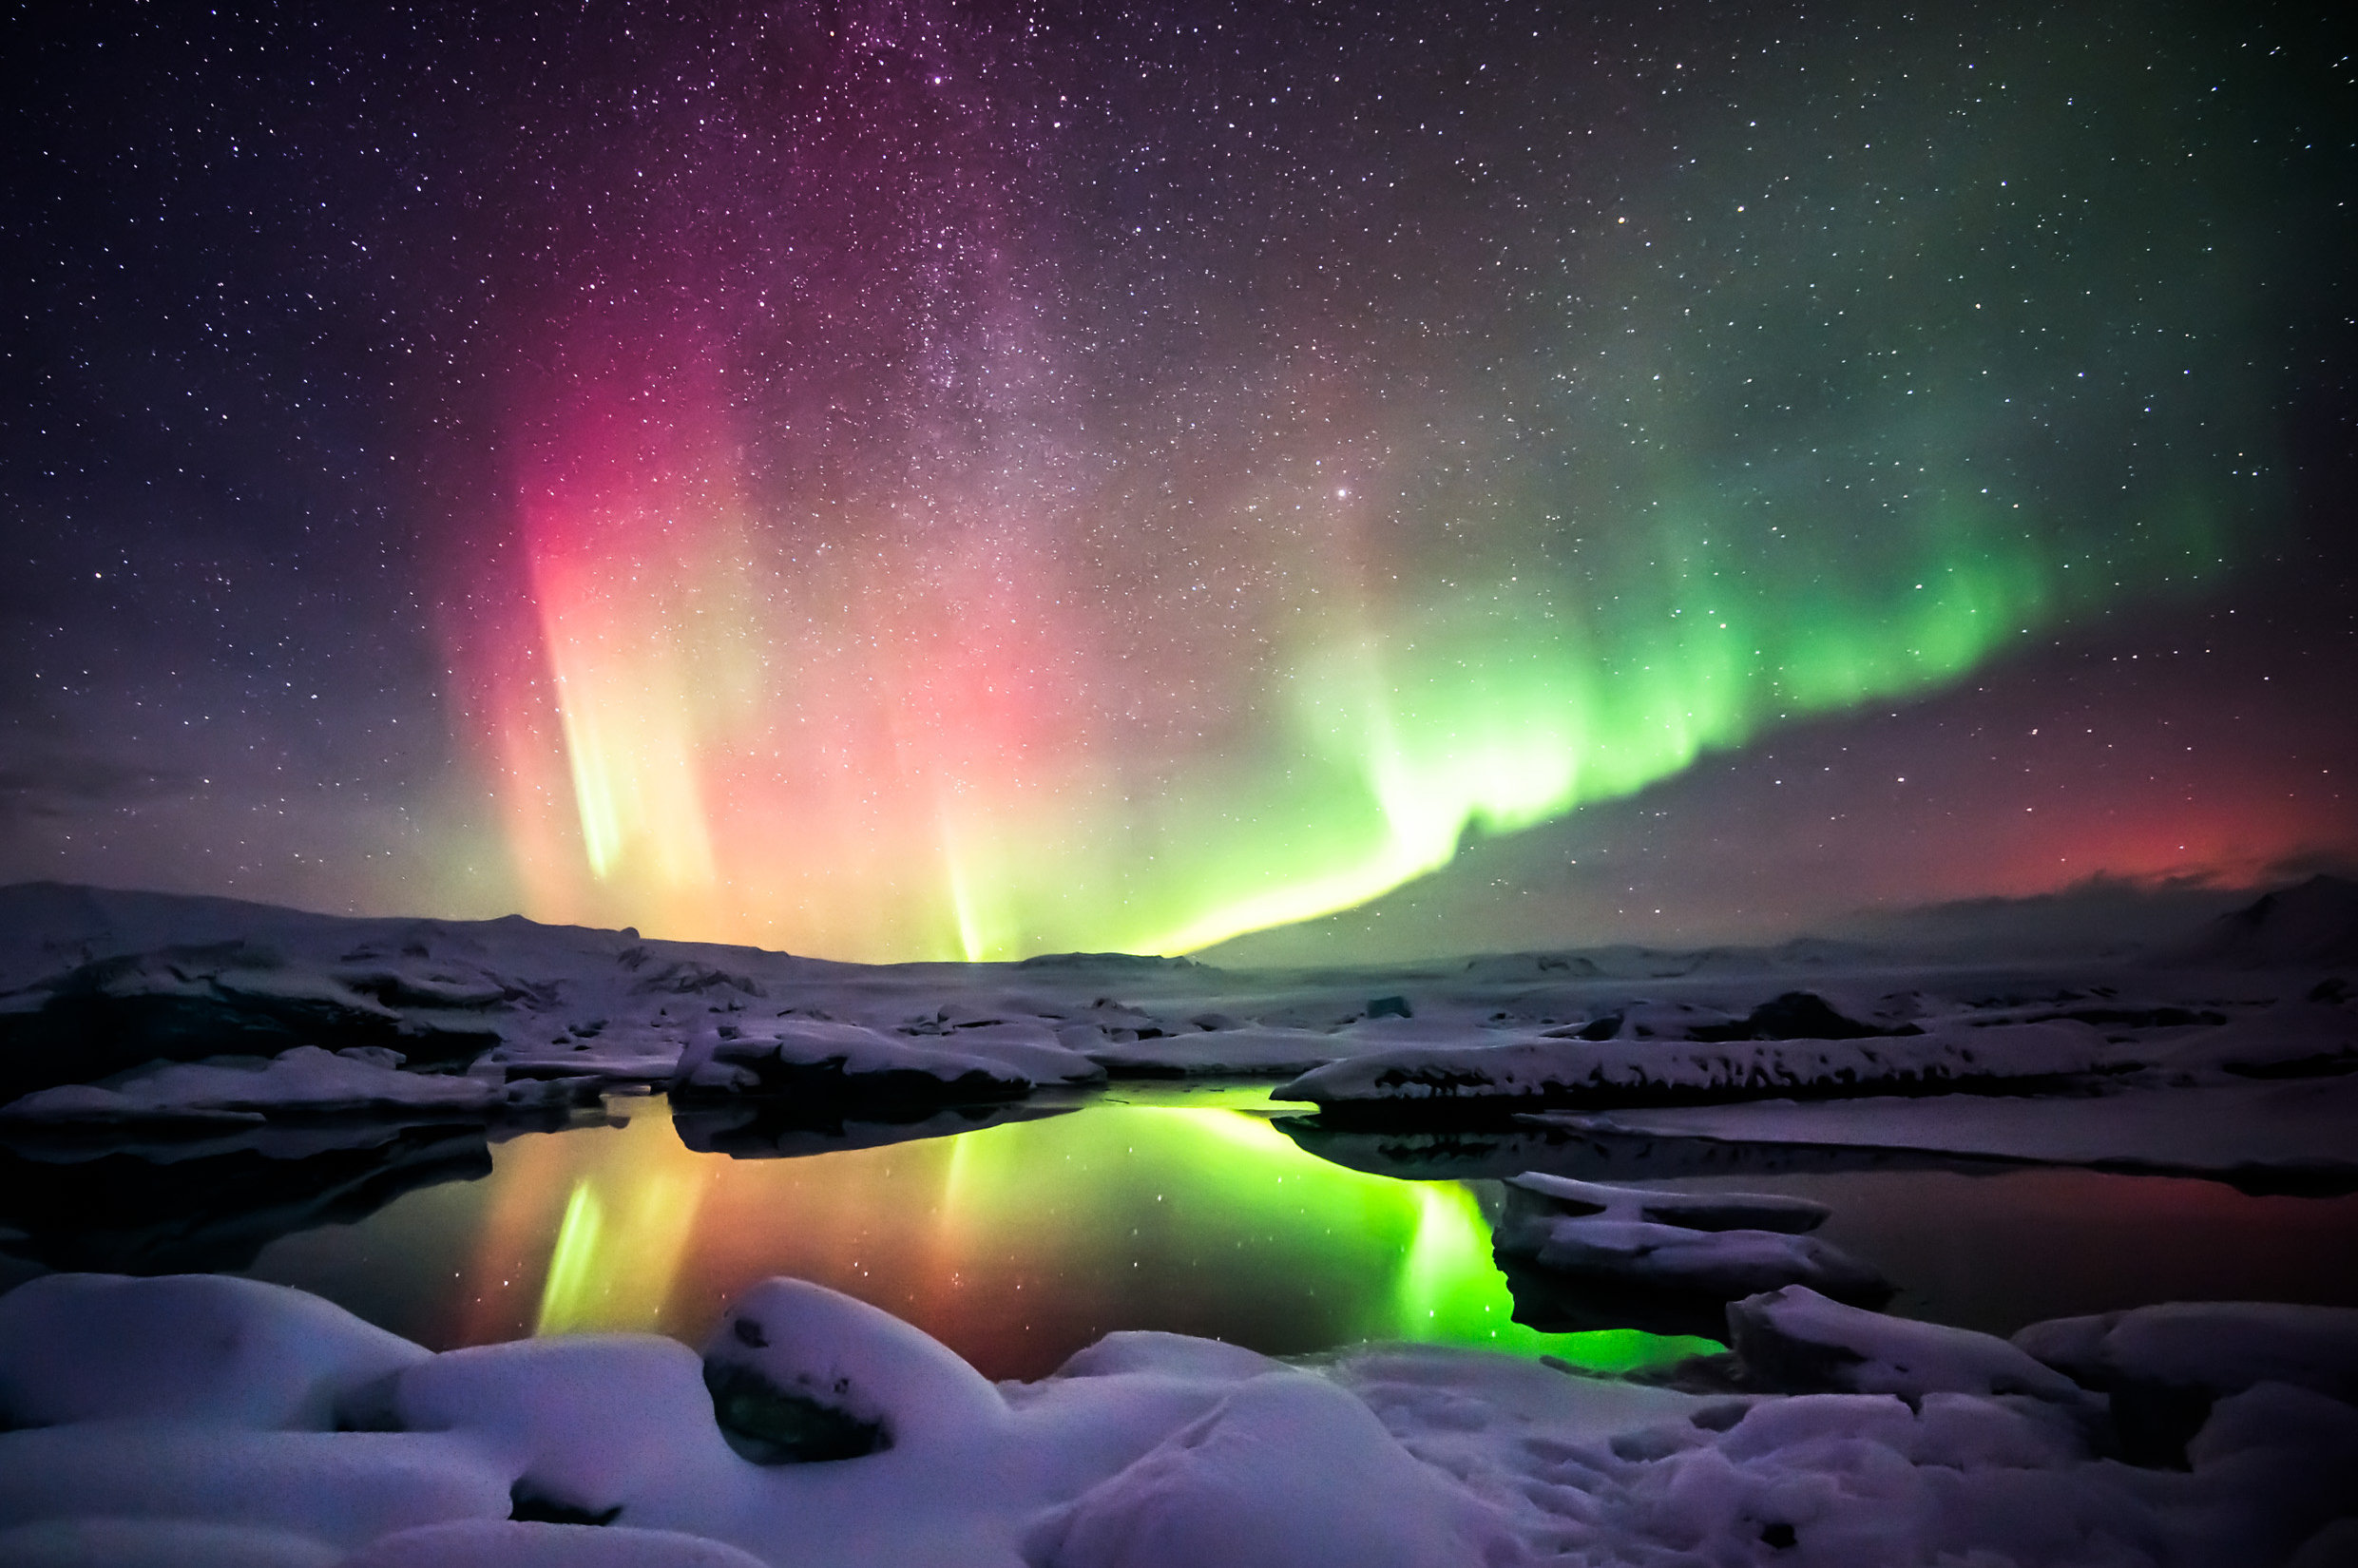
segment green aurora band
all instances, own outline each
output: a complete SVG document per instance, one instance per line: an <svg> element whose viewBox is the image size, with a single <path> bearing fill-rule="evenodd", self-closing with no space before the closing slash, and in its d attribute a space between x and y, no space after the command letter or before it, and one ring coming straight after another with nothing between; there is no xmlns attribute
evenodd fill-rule
<svg viewBox="0 0 2358 1568"><path fill-rule="evenodd" d="M1076 949L1177 953L1363 903L1447 864L1469 833L1508 833L1649 785L1780 723L1935 693L2061 629L2118 612L2173 614L2281 534L2284 337L2313 284L2294 111L2270 102L2258 54L2227 50L2196 12L2100 7L1868 30L1737 17L1679 59L1606 59L1571 33L1426 60L1371 48L1333 81L1400 123L1305 114L1277 147L1180 112L1156 122L1154 181L1132 169L1133 142L1079 143L1032 218L982 214L1026 239L1029 264L925 296L948 328L925 342L963 367L954 388L886 379L815 436L749 392L681 449L739 452L734 471L676 481L681 496L732 496L700 556L630 621L612 595L662 556L604 545L596 502L566 525L583 608L616 648L664 647L678 690L629 672L557 686L565 733L658 736L511 780L518 813L578 794L595 869L540 870L532 910L851 958L1003 959ZM731 386L793 388L818 374L818 350L708 291L697 309ZM846 334L837 360L902 318L866 294ZM600 801L650 801L643 843L618 838ZM887 222L950 220L914 187ZM567 602L542 594L546 636L566 637Z"/></svg>

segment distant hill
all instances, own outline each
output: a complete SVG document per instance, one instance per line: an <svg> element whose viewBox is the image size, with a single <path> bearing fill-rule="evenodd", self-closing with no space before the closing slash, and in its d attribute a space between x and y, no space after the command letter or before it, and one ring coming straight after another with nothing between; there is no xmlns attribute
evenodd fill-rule
<svg viewBox="0 0 2358 1568"><path fill-rule="evenodd" d="M2192 942L2165 955L2173 962L2228 966L2273 967L2305 965L2330 966L2358 964L2358 881L2321 873L2293 887L2265 894L2250 905L2214 919Z"/></svg>

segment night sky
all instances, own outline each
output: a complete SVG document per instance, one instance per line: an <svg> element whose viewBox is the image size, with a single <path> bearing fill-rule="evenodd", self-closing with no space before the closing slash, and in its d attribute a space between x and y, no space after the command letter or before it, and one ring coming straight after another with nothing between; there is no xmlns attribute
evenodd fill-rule
<svg viewBox="0 0 2358 1568"><path fill-rule="evenodd" d="M1189 948L1317 916L1295 947L1329 956L1781 935L1912 904L2081 889L2241 887L2358 863L2357 328L2358 68L2328 6L1450 7L154 7L20 8L0 48L0 874L231 894L326 909L566 919L864 959Z"/></svg>

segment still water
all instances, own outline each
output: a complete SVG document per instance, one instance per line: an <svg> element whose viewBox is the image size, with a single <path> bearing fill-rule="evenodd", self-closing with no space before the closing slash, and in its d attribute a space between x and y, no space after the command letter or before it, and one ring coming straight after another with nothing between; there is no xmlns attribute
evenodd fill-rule
<svg viewBox="0 0 2358 1568"><path fill-rule="evenodd" d="M1492 1260L1484 1193L1464 1182L1402 1180L1349 1169L1308 1154L1270 1123L1265 1087L1221 1093L1105 1097L1076 1112L923 1140L777 1158L737 1158L689 1150L661 1099L611 1102L627 1125L519 1137L495 1147L490 1177L414 1192L356 1225L313 1231L271 1244L247 1272L318 1291L424 1343L444 1346L581 1329L649 1329L697 1341L738 1291L770 1274L794 1274L854 1294L926 1329L993 1376L1038 1376L1110 1329L1148 1328L1216 1337L1282 1355L1379 1338L1481 1344L1615 1369L1678 1358L1709 1345L1629 1331L1543 1334L1513 1321L1514 1302Z"/></svg>
<svg viewBox="0 0 2358 1568"><path fill-rule="evenodd" d="M390 1200L316 1208L296 1228L213 1262L188 1251L185 1222L147 1223L118 1258L88 1254L96 1231L34 1224L30 1252L48 1267L220 1268L313 1291L434 1348L551 1332L642 1329L698 1342L738 1291L770 1274L798 1275L850 1292L921 1326L994 1377L1037 1377L1108 1330L1150 1328L1215 1337L1281 1355L1386 1338L1483 1346L1607 1370L1647 1367L1716 1346L1626 1328L1555 1334L1526 1326L1489 1249L1501 1175L1534 1166L1612 1178L1596 1156L1510 1138L1410 1162L1422 1180L1321 1158L1271 1121L1265 1086L1115 1090L1065 1113L866 1149L787 1139L793 1157L737 1157L689 1147L713 1140L657 1098L610 1100L608 1124L515 1136L472 1154L473 1162ZM1836 1211L1821 1235L1872 1263L1900 1285L1893 1310L2004 1333L2035 1318L2174 1299L2358 1300L2358 1196L2251 1195L2214 1182L2038 1168L1867 1161L1827 1170L1773 1155L1736 1171L1661 1164L1658 1150L1628 1176L1676 1186L1778 1191L1818 1197ZM125 1154L33 1171L49 1195L123 1177ZM28 1245L20 1220L8 1278L24 1277Z"/></svg>

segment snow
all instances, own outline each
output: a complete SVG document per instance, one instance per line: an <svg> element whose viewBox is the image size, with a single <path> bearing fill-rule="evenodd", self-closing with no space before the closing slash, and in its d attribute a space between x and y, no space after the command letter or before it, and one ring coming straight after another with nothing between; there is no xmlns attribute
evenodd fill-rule
<svg viewBox="0 0 2358 1568"><path fill-rule="evenodd" d="M322 1540L283 1531L182 1519L162 1520L71 1518L41 1520L0 1532L0 1560L16 1568L335 1568L347 1556Z"/></svg>
<svg viewBox="0 0 2358 1568"><path fill-rule="evenodd" d="M2297 1304L2205 1302L2166 1304L2036 1324L2014 1335L2015 1346L2090 1388L2108 1388L2137 1383L2199 1389L2214 1397L2235 1394L2266 1381L2304 1387L2347 1403L2358 1404L2358 1310Z"/></svg>
<svg viewBox="0 0 2358 1568"><path fill-rule="evenodd" d="M1123 1076L1269 1077L1334 1116L1412 1120L1560 1105L1601 1110L1658 1102L2064 1087L2128 1077L2153 1088L2330 1077L2358 1060L2357 1009L2311 969L2253 969L2268 955L2307 966L2340 940L2335 889L2295 889L2250 910L2219 969L2134 962L1956 966L1850 943L1679 953L1630 947L1369 969L1226 971L1185 961L1066 954L1011 964L868 966L532 922L348 919L234 902L35 885L0 889L0 1102L15 1100L17 1123L89 1127L426 1107L484 1119L585 1103L603 1091L681 1083L691 1097L808 1105L806 1119L909 1120L930 1105L1004 1102ZM354 1064L328 1069L306 1047Z"/></svg>
<svg viewBox="0 0 2358 1568"><path fill-rule="evenodd" d="M1512 1564L1666 1563L2230 1565L2329 1557L2358 1448L2358 1409L2335 1394L2358 1342L2357 1313L2281 1317L2258 1309L2163 1309L2042 1327L2024 1336L2139 1376L2248 1384L2218 1398L2184 1450L2186 1469L2144 1468L2109 1458L2101 1399L2006 1341L1847 1308L1797 1287L1739 1303L1740 1393L1712 1395L1584 1377L1479 1350L1376 1346L1285 1364L1216 1343L1160 1333L1113 1334L1038 1384L991 1385L939 1344L885 1312L801 1281L771 1280L737 1302L703 1354L644 1334L547 1339L427 1354L294 1291L211 1277L149 1280L51 1275L0 1300L11 1430L0 1432L0 1560L35 1564L544 1568L547 1565L1047 1568L1497 1568ZM860 1457L763 1464L731 1451L705 1386L731 1369L884 1427L891 1442Z"/></svg>
<svg viewBox="0 0 2358 1568"><path fill-rule="evenodd" d="M1534 1039L1491 1045L1415 1047L1378 1052L1315 1069L1273 1091L1273 1099L1313 1101L1325 1113L1438 1104L1552 1105L1810 1093L1849 1096L1882 1086L1915 1089L2069 1078L2118 1069L2125 1059L2097 1029L2072 1020L1982 1027L1952 1026L1912 1037L1839 1040L1775 1040L1713 1043Z"/></svg>
<svg viewBox="0 0 2358 1568"><path fill-rule="evenodd" d="M2290 1000L2215 1028L2192 1030L2158 1055L2159 1065L2183 1072L2219 1071L2247 1079L2347 1074L2358 1069L2358 1011L2349 1007Z"/></svg>
<svg viewBox="0 0 2358 1568"><path fill-rule="evenodd" d="M544 1339L430 1354L300 1292L223 1277L45 1276L0 1298L0 1563L659 1564L1062 1568L1410 1564L2217 1564L2348 1560L2347 1477L2358 1468L2358 1313L2262 1304L2164 1305L2034 1326L2010 1342L1845 1306L1875 1282L1810 1233L1825 1211L1791 1198L1608 1186L1525 1172L1542 1130L1898 1149L2344 1183L2358 1170L2358 1007L2317 966L2348 930L2331 886L2222 924L2199 964L1952 967L1833 943L1682 954L1626 948L1365 970L1224 971L1186 962L1074 954L1013 965L864 966L524 922L355 921L231 903L36 886L0 889L0 1121L65 1192L88 1150L134 1148L166 1184L203 1151L254 1150L289 1167L269 1189L311 1223L371 1167L481 1170L499 1122L626 1087L677 1084L689 1146L764 1156L949 1134L1064 1108L1105 1076L1284 1076L1322 1112L1304 1140L1339 1150L1353 1114L1411 1126L1557 1106L1492 1138L1482 1173L1513 1178L1495 1239L1504 1263L1556 1280L1559 1310L1639 1292L1683 1299L1735 1352L1658 1387L1440 1347L1365 1346L1289 1362L1177 1334L1112 1333L1040 1382L996 1384L891 1313L801 1281L774 1280L742 1293L701 1350L645 1334ZM236 1267L264 1230L90 1237L48 1221L44 1252Z"/></svg>
<svg viewBox="0 0 2358 1568"><path fill-rule="evenodd" d="M284 1531L349 1550L394 1531L451 1519L506 1517L511 1505L507 1481L466 1440L410 1433L255 1431L206 1421L140 1420L88 1422L0 1433L0 1529L62 1518L181 1519Z"/></svg>
<svg viewBox="0 0 2358 1568"><path fill-rule="evenodd" d="M310 1294L281 1286L226 1276L188 1275L148 1280L92 1274L54 1274L33 1279L0 1298L0 1426L42 1426L122 1418L198 1419L259 1430L334 1430L342 1405L366 1386L427 1359L427 1352Z"/></svg>
<svg viewBox="0 0 2358 1568"><path fill-rule="evenodd" d="M1400 1445L1363 1402L1316 1376L1280 1372L1245 1380L1208 1412L1034 1526L1025 1541L1025 1558L1042 1568L1123 1568L1134 1563L1222 1564L1230 1568L1305 1568L1316 1564L1370 1568L1437 1568L1510 1559L1520 1545L1504 1517Z"/></svg>
<svg viewBox="0 0 2358 1568"><path fill-rule="evenodd" d="M1023 1099L1035 1082L1001 1060L977 1052L933 1047L854 1023L796 1020L750 1034L725 1024L726 1033L693 1040L678 1061L673 1091L686 1099L712 1093L792 1094L822 1103L896 1101L919 1104ZM1012 1047L1000 1048L1072 1057L1054 1046ZM1087 1071L1089 1064L1075 1058L1077 1070Z"/></svg>
<svg viewBox="0 0 2358 1568"><path fill-rule="evenodd" d="M1508 1203L1492 1234L1497 1253L1565 1278L1702 1296L1720 1303L1790 1284L1806 1284L1844 1299L1881 1301L1890 1294L1890 1285L1871 1268L1812 1236L1792 1233L1820 1223L1828 1212L1820 1205L1759 1195L1679 1195L1611 1187L1528 1173L1508 1181ZM1746 1219L1768 1220L1774 1228L1747 1227Z"/></svg>
<svg viewBox="0 0 2358 1568"><path fill-rule="evenodd" d="M2358 1166L2358 1078L2172 1086L2126 1086L2103 1095L2040 1099L1960 1096L1618 1109L1594 1115L1551 1115L1532 1119L1568 1130L1714 1139L1733 1143L1902 1149L2160 1172L2267 1177L2279 1186L2309 1179L2346 1182Z"/></svg>
<svg viewBox="0 0 2358 1568"><path fill-rule="evenodd" d="M335 1052L302 1044L259 1063L208 1061L165 1064L122 1077L112 1085L63 1085L31 1093L0 1109L0 1118L35 1122L128 1122L220 1119L225 1115L259 1116L267 1112L343 1113L390 1108L478 1112L511 1100L503 1080L424 1075L400 1071L396 1052L364 1046ZM543 1099L548 1090L534 1084L530 1098Z"/></svg>
<svg viewBox="0 0 2358 1568"><path fill-rule="evenodd" d="M777 1388L812 1399L883 1428L886 1445L917 1453L1006 1425L1007 1405L996 1386L932 1337L872 1306L806 1281L776 1278L758 1286L732 1307L705 1348L707 1366L748 1369Z"/></svg>
<svg viewBox="0 0 2358 1568"><path fill-rule="evenodd" d="M1731 1304L1728 1316L1732 1348L1754 1375L1772 1386L1833 1388L1860 1394L1891 1394L1913 1400L1930 1393L2019 1394L2065 1403L2085 1402L2086 1394L2076 1383L2008 1342L1962 1329L1892 1317L1832 1300L1807 1286L1793 1285Z"/></svg>
<svg viewBox="0 0 2358 1568"><path fill-rule="evenodd" d="M1784 1195L1658 1190L1583 1181L1541 1172L1526 1172L1508 1180L1509 1188L1545 1200L1556 1212L1569 1215L1592 1214L1618 1219L1634 1219L1702 1232L1751 1230L1799 1235L1814 1230L1832 1214L1829 1206L1812 1199Z"/></svg>
<svg viewBox="0 0 2358 1568"><path fill-rule="evenodd" d="M511 1520L467 1520L426 1525L382 1538L342 1560L344 1568L767 1568L760 1558L716 1540L676 1532Z"/></svg>
<svg viewBox="0 0 2358 1568"><path fill-rule="evenodd" d="M1237 1026L1228 1020L1229 1026L1214 1030L1198 1029L1148 1039L1112 1040L1095 1025L1064 1032L1064 1042L1117 1077L1271 1077L1297 1075L1353 1052L1357 1042L1307 1029Z"/></svg>

